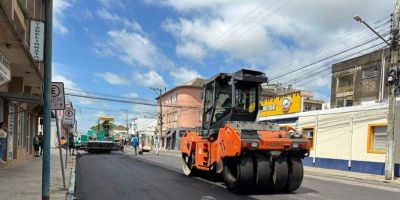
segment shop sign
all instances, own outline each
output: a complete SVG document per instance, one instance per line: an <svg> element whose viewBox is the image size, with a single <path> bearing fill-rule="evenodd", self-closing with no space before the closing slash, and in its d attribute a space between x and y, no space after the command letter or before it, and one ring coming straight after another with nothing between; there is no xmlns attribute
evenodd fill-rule
<svg viewBox="0 0 400 200"><path fill-rule="evenodd" d="M33 58L38 61L42 61L43 60L44 42L44 23L39 21L32 20L31 23L30 30L30 51Z"/></svg>
<svg viewBox="0 0 400 200"><path fill-rule="evenodd" d="M284 114L297 113L301 111L301 96L300 92L295 92L285 95L278 96L270 98L269 98L261 102L260 103L260 117L264 117L271 116L280 115Z"/></svg>
<svg viewBox="0 0 400 200"><path fill-rule="evenodd" d="M6 59L4 55L0 52L0 86L10 81L11 80L10 65L9 61Z"/></svg>

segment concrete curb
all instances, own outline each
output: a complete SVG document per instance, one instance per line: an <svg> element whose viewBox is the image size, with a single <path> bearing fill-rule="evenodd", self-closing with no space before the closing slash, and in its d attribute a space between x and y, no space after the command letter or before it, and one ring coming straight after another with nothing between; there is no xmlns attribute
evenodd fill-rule
<svg viewBox="0 0 400 200"><path fill-rule="evenodd" d="M75 164L78 157L80 156L79 153L78 153L72 163L70 175L70 180L68 190L66 196L66 200L72 200L76 199L74 195L75 193Z"/></svg>

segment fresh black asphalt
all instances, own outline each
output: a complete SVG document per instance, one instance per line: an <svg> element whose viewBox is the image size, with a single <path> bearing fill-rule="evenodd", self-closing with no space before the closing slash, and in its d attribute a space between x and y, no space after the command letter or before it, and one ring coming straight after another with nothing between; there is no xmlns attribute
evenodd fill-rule
<svg viewBox="0 0 400 200"><path fill-rule="evenodd" d="M393 187L393 191L388 187L384 190L378 187L386 184L376 184L377 188L371 187L374 183L357 182L351 181L350 183L337 181L327 180L306 176L303 182L302 187L295 192L290 194L259 194L237 195L233 194L225 189L223 183L219 178L201 177L186 177L181 173L180 168L179 158L175 156L146 154L138 156L120 153L114 153L112 154L83 154L78 158L76 172L76 186L75 193L78 200L108 200L112 199L125 200L136 199L140 200L155 199L165 200L169 199L173 200L194 199L198 200L207 199L276 199L359 199L398 199L400 191L397 187Z"/></svg>

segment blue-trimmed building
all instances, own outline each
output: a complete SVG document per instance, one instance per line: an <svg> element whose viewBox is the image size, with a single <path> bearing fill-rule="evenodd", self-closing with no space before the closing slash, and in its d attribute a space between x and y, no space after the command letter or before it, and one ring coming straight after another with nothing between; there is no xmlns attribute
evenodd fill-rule
<svg viewBox="0 0 400 200"><path fill-rule="evenodd" d="M273 116L260 117L258 121L269 121L276 122L283 126L288 125L296 127L305 135L309 137L312 143L312 148L309 157L304 159L304 165L325 168L357 172L384 175L386 144L386 132L388 103L376 103L371 104L315 111ZM400 120L396 120L395 125L395 168L394 175L399 178L400 174ZM396 110L396 118L399 119L400 115L400 103L397 103Z"/></svg>

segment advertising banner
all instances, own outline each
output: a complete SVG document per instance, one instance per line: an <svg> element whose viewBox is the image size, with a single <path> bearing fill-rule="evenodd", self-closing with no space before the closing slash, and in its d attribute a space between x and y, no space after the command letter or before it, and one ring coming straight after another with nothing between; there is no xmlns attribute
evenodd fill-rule
<svg viewBox="0 0 400 200"><path fill-rule="evenodd" d="M279 115L294 113L297 113L301 111L301 102L302 104L300 91L298 92L290 93L290 94L273 97L274 98L269 98L261 102L260 103L261 110L260 111L260 117L274 116Z"/></svg>

